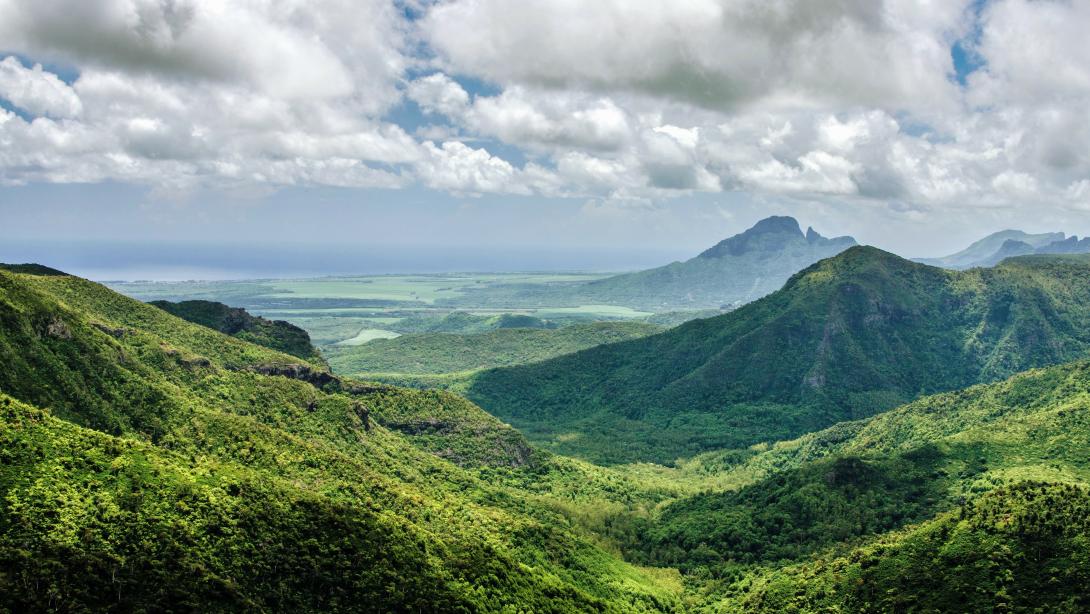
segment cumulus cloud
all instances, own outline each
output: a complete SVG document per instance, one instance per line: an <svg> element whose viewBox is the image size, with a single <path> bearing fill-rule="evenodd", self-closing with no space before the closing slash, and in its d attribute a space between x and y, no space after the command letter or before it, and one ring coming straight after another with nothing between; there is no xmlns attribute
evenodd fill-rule
<svg viewBox="0 0 1090 614"><path fill-rule="evenodd" d="M57 118L66 118L78 116L82 109L81 101L74 91L54 74L44 71L40 63L28 69L15 58L10 56L0 61L0 98L7 99L11 104L35 115L46 115Z"/></svg>
<svg viewBox="0 0 1090 614"><path fill-rule="evenodd" d="M732 109L759 101L763 104L952 104L957 92L946 77L953 69L948 46L964 27L966 0L931 3L924 10L909 0L865 0L652 0L635 5L624 0L605 0L589 3L530 0L513 5L503 0L456 0L433 5L422 26L432 44L452 70L484 75L497 82L640 92L718 109Z"/></svg>
<svg viewBox="0 0 1090 614"><path fill-rule="evenodd" d="M1082 40L1090 26L1090 4L1055 0L956 0L921 4L916 0L603 0L599 2L452 0L413 4L413 12L393 0L214 0L0 0L0 37L11 56L0 59L0 97L13 112L0 110L0 183L118 181L179 190L201 187L324 185L395 188L415 184L457 194L540 194L598 202L655 202L699 192L734 192L811 202L874 203L917 216L943 208L1039 206L1084 211L1090 193L1090 49ZM974 71L953 65L953 44L971 53ZM407 100L423 111L422 121L404 121ZM64 79L38 64L65 66Z"/></svg>

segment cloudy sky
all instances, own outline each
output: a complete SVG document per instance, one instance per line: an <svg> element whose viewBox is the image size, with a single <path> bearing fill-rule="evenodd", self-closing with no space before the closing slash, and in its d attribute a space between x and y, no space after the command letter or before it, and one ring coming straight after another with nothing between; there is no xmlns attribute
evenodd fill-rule
<svg viewBox="0 0 1090 614"><path fill-rule="evenodd" d="M464 0L0 0L0 240L201 241L215 242L592 247L690 254L768 214L792 214L826 234L845 234L910 256L949 252L984 233L1008 227L1090 234L1090 2L1075 0Z"/></svg>

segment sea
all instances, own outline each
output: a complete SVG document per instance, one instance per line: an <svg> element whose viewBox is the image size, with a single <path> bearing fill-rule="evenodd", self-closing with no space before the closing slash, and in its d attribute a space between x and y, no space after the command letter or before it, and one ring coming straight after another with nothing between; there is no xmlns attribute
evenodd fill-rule
<svg viewBox="0 0 1090 614"><path fill-rule="evenodd" d="M161 243L74 241L61 242L5 240L0 242L0 263L38 263L96 281L153 281L273 279L358 275L449 273L456 272L500 273L519 272L619 272L650 268L696 255L679 250L603 249L589 248L461 246L245 244L221 244L190 242Z"/></svg>

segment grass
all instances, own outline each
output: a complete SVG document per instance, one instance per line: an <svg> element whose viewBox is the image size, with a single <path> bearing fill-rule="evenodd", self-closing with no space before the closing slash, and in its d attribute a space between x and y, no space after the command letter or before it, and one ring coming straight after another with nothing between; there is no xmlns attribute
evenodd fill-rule
<svg viewBox="0 0 1090 614"><path fill-rule="evenodd" d="M641 311L622 306L608 305L583 305L575 307L552 307L536 310L537 314L543 317L555 317L561 315L578 315L609 318L630 319L645 318L651 316L653 312Z"/></svg>

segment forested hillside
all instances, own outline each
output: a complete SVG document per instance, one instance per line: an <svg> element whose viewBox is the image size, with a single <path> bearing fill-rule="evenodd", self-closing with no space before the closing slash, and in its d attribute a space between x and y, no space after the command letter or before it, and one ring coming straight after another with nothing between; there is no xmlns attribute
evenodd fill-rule
<svg viewBox="0 0 1090 614"><path fill-rule="evenodd" d="M4 464L0 472L0 601L12 611L102 609L465 611L661 611L675 608L677 588L660 574L641 571L602 549L542 499L480 478L494 466L547 483L556 467L584 474L583 489L594 490L602 477L533 451L518 434L454 395L352 383L297 359L188 322L84 280L61 275L41 276L0 271L0 381Z"/></svg>
<svg viewBox="0 0 1090 614"><path fill-rule="evenodd" d="M193 300L174 302L160 300L149 303L161 309L188 321L205 326L226 334L311 361L321 361L321 353L312 345L308 332L285 321L267 319L251 315L243 308L232 308L225 304L213 301Z"/></svg>
<svg viewBox="0 0 1090 614"><path fill-rule="evenodd" d="M744 447L754 443L788 438L841 421L869 416L926 394L1001 379L1024 369L1076 359L1090 353L1090 260L1084 256L1034 256L1010 260L995 268L956 272L914 263L874 248L857 247L812 266L792 277L781 291L722 316L694 321L643 339L602 346L536 364L486 371L475 378L467 393L472 400L553 450L611 463L644 460L667 462L711 449Z"/></svg>
<svg viewBox="0 0 1090 614"><path fill-rule="evenodd" d="M1085 565L1090 549L1083 537L1090 521L1090 461L1084 452L1090 440L1090 362L1083 361L1017 375L1007 381L929 397L864 421L847 423L753 452L750 458L721 467L735 490L699 494L668 505L633 547L660 564L676 564L689 573L717 578L714 591L728 596L729 610L779 612L796 606L801 611L891 611L922 603L938 611L987 611L1001 603L1014 611L1079 611L1090 605ZM714 453L696 462L710 468L726 458Z"/></svg>
<svg viewBox="0 0 1090 614"><path fill-rule="evenodd" d="M457 395L352 381L300 359L193 324L84 280L42 268L0 274L0 456L0 605L13 611L69 610L514 611L567 612L898 611L921 605L936 611L1081 611L1090 604L1087 578L1090 463L1090 361L1078 361L919 400L873 417L843 423L788 441L706 453L671 468L645 464L606 468L536 450L521 434ZM1068 258L1015 261L994 273L1006 286L912 264L896 276L900 283L944 279L958 288L1020 288L1007 305L1019 315L1049 306L1075 323L1081 295L1072 281L1086 261ZM886 254L856 249L857 260L821 263L788 285L817 287L848 271L852 280L874 279L874 262L903 266ZM992 373L1017 364L1012 353Z"/></svg>

